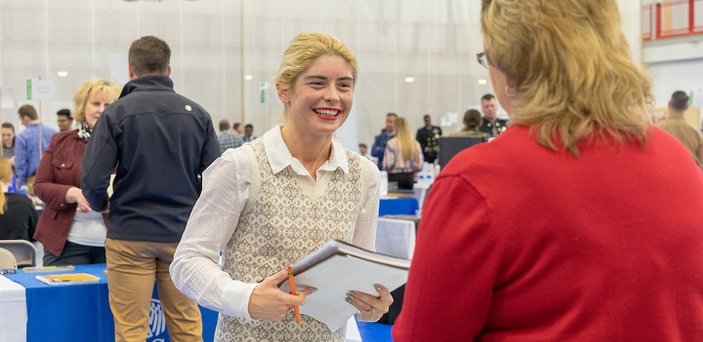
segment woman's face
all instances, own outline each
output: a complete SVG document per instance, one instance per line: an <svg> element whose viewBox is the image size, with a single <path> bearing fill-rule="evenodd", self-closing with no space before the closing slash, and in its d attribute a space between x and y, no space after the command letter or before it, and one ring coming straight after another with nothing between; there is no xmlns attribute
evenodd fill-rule
<svg viewBox="0 0 703 342"><path fill-rule="evenodd" d="M112 103L113 99L107 96L106 92L102 91L91 91L91 94L89 95L84 107L85 119L88 126L92 129L100 116L108 104Z"/></svg>
<svg viewBox="0 0 703 342"><path fill-rule="evenodd" d="M279 97L286 107L288 115L286 125L290 124L302 133L311 134L333 134L344 122L348 116L352 106L353 99L354 81L350 67L342 57L335 55L324 55L317 58L306 71L299 75L292 89L279 89Z"/></svg>
<svg viewBox="0 0 703 342"><path fill-rule="evenodd" d="M8 146L12 146L12 142L14 138L14 133L12 129L3 127L4 128L0 128L0 134L2 138L2 141L3 145Z"/></svg>

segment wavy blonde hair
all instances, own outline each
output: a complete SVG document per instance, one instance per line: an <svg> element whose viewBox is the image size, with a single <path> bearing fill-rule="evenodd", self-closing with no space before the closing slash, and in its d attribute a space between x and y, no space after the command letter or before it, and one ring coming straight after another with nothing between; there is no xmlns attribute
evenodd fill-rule
<svg viewBox="0 0 703 342"><path fill-rule="evenodd" d="M291 41L283 56L279 70L275 78L276 83L287 89L292 89L299 75L306 71L317 58L324 55L334 55L339 56L346 61L350 67L354 81L356 84L358 64L356 59L352 52L338 39L330 35L323 33L300 33Z"/></svg>
<svg viewBox="0 0 703 342"><path fill-rule="evenodd" d="M10 161L6 159L0 158L0 181L4 183L9 184L12 180L13 173L12 172L12 167ZM0 188L0 215L3 215L7 207L5 193Z"/></svg>
<svg viewBox="0 0 703 342"><path fill-rule="evenodd" d="M647 113L653 102L651 94L651 81L644 71L630 59L628 43L620 30L620 16L614 0L483 0L481 14L484 47L491 67L496 67L507 76L509 86L517 90L518 102L511 116L511 123L529 126L539 143L554 150L566 149L575 155L580 154L576 144L583 138L589 136L612 137L618 141L631 140L644 144L649 123Z"/></svg>
<svg viewBox="0 0 703 342"><path fill-rule="evenodd" d="M395 137L398 142L399 154L402 156L403 160L408 161L412 160L413 156L417 151L417 147L415 143L415 139L412 135L411 130L407 123L406 119L402 117L397 117L395 121Z"/></svg>
<svg viewBox="0 0 703 342"><path fill-rule="evenodd" d="M113 101L115 101L119 96L121 89L117 84L109 80L98 78L94 78L86 81L81 85L79 87L74 94L73 100L74 112L74 117L77 122L85 122L85 106L91 95L100 92L105 96Z"/></svg>

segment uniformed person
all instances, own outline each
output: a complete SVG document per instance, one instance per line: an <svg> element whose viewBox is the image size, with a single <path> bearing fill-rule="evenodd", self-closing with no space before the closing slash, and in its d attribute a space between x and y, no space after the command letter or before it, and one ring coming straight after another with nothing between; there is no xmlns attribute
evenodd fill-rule
<svg viewBox="0 0 703 342"><path fill-rule="evenodd" d="M431 125L431 118L429 114L425 114L423 118L425 126L417 130L416 139L421 144L424 160L429 163L433 163L436 159L439 151L438 138L442 135L442 131L440 127Z"/></svg>
<svg viewBox="0 0 703 342"><path fill-rule="evenodd" d="M483 123L479 130L488 134L494 137L498 135L504 131L507 127L508 120L502 119L497 118L497 110L495 96L492 94L485 94L481 99L481 106L483 114Z"/></svg>

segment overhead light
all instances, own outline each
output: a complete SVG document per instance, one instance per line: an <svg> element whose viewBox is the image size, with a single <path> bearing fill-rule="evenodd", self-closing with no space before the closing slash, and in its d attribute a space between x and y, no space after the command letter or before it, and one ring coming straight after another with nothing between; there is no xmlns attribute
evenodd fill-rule
<svg viewBox="0 0 703 342"><path fill-rule="evenodd" d="M60 77L67 77L68 75L68 71L60 70L58 71L57 72L57 76Z"/></svg>
<svg viewBox="0 0 703 342"><path fill-rule="evenodd" d="M478 79L477 83L480 85L485 85L487 84L487 80L485 79Z"/></svg>
<svg viewBox="0 0 703 342"><path fill-rule="evenodd" d="M413 83L415 79L413 78L415 77L407 76L409 77L405 77L404 80L407 83Z"/></svg>
<svg viewBox="0 0 703 342"><path fill-rule="evenodd" d="M244 74L244 79L248 81L248 80L252 80L253 78L254 77L250 74L246 74L245 76Z"/></svg>

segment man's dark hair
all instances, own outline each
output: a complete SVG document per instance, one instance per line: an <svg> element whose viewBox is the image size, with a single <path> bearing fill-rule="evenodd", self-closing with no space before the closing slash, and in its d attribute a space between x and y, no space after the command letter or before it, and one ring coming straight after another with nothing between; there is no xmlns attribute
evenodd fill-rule
<svg viewBox="0 0 703 342"><path fill-rule="evenodd" d="M73 119L71 115L71 111L68 109L64 108L57 111L56 115L59 116L64 116L69 119L71 120Z"/></svg>
<svg viewBox="0 0 703 342"><path fill-rule="evenodd" d="M171 50L166 42L154 36L144 36L134 41L130 46L128 60L133 71L137 77L148 75L164 75L170 63Z"/></svg>
<svg viewBox="0 0 703 342"><path fill-rule="evenodd" d="M232 128L235 130L239 130L237 129L239 128L241 124L239 122L235 122L237 123L234 123Z"/></svg>
<svg viewBox="0 0 703 342"><path fill-rule="evenodd" d="M38 118L37 112L35 108L31 105L29 104L25 104L18 109L18 113L20 117L27 117L31 120L37 120Z"/></svg>
<svg viewBox="0 0 703 342"><path fill-rule="evenodd" d="M428 114L425 114L423 117L423 119L431 118L432 117Z"/></svg>
<svg viewBox="0 0 703 342"><path fill-rule="evenodd" d="M223 119L219 121L219 131L226 131L230 129L230 124L228 120L227 119Z"/></svg>
<svg viewBox="0 0 703 342"><path fill-rule="evenodd" d="M362 147L367 148L369 147L364 143L360 143L359 142L358 147Z"/></svg>
<svg viewBox="0 0 703 342"><path fill-rule="evenodd" d="M387 118L388 116L392 116L396 118L397 120L398 116L397 114L393 112L390 112L386 114Z"/></svg>
<svg viewBox="0 0 703 342"><path fill-rule="evenodd" d="M492 94L488 93L488 94L483 95L481 99L483 101L488 101L493 99L496 97Z"/></svg>
<svg viewBox="0 0 703 342"><path fill-rule="evenodd" d="M246 123L245 128L249 128L253 130L253 125L251 124L247 124Z"/></svg>
<svg viewBox="0 0 703 342"><path fill-rule="evenodd" d="M679 111L684 111L688 109L689 97L685 92L678 90L680 91L675 91L672 95L670 102L671 102L671 106L674 110Z"/></svg>

